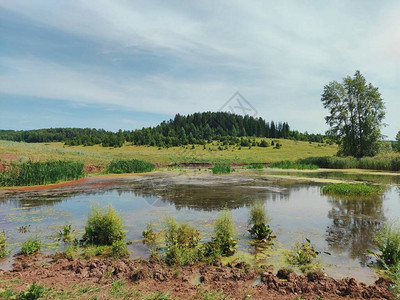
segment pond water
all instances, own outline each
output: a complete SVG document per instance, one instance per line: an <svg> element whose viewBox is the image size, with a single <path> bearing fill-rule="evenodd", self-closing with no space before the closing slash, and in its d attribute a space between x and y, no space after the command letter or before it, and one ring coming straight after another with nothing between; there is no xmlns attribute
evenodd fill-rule
<svg viewBox="0 0 400 300"><path fill-rule="evenodd" d="M368 283L374 281L376 277L374 272L367 264L372 260L366 253L367 249L372 249L372 236L386 221L398 218L400 211L400 199L396 176L387 186L383 196L372 199L355 199L335 198L321 195L321 183L295 178L291 180L275 178L269 171L255 171L219 176L211 175L207 172L200 172L184 174L170 173L154 173L144 176L90 178L83 182L71 186L33 191L5 192L0 193L0 230L5 230L11 244L12 253L19 251L22 242L32 235L38 236L46 243L45 251L52 252L64 246L54 244L54 237L62 226L70 223L77 232L83 233L88 213L93 205L102 207L111 204L121 213L127 233L127 240L134 241L129 247L132 257L148 257L148 252L141 242L141 233L149 222L153 222L158 229L167 215L172 215L179 221L187 222L204 232L204 240L208 239L213 229L213 224L219 212L226 208L232 212L237 231L238 247L241 252L253 253L247 231L247 220L250 207L253 202L260 201L265 204L267 214L271 220L270 225L277 237L266 262L278 265L282 263L284 249L292 249L296 242L302 242L308 237L317 250L330 252L332 255L320 254L318 258L327 274L334 277L345 277L350 276ZM0 268L8 268L12 261L12 257L0 262ZM29 225L29 233L18 232L18 226Z"/></svg>

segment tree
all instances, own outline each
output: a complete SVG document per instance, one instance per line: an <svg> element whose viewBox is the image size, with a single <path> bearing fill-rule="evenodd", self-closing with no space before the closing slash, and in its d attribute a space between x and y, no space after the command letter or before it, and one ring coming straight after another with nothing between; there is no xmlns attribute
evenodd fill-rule
<svg viewBox="0 0 400 300"><path fill-rule="evenodd" d="M396 151L400 152L400 131L399 131L396 136L396 140L395 147Z"/></svg>
<svg viewBox="0 0 400 300"><path fill-rule="evenodd" d="M324 87L324 92L321 99L325 108L329 109L329 114L325 119L330 128L327 132L328 135L336 139L339 143L340 149L339 154L349 156L353 156L358 158L366 156L375 156L379 150L379 142L382 137L381 131L382 121L385 116L385 107L378 89L370 83L367 84L366 80L360 71L356 71L354 77L347 76L341 84L334 80Z"/></svg>

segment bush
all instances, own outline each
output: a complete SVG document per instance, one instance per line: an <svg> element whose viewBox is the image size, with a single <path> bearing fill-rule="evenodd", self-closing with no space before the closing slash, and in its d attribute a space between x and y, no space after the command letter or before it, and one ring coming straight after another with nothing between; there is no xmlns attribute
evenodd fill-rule
<svg viewBox="0 0 400 300"><path fill-rule="evenodd" d="M22 244L21 253L25 255L29 256L40 251L41 249L41 242L37 237L35 238L31 238Z"/></svg>
<svg viewBox="0 0 400 300"><path fill-rule="evenodd" d="M191 226L187 224L180 224L172 217L167 219L165 230L165 240L167 249L165 258L166 262L170 265L183 265L196 263L202 259L202 254L201 250L199 246L200 238L200 232Z"/></svg>
<svg viewBox="0 0 400 300"><path fill-rule="evenodd" d="M289 253L287 257L287 261L292 265L296 265L300 267L303 271L307 269L308 267L318 255L319 254L311 244L310 240L306 238L306 242L300 244L296 242L295 250L291 253Z"/></svg>
<svg viewBox="0 0 400 300"><path fill-rule="evenodd" d="M111 249L111 253L110 256L114 258L120 258L125 257L129 255L129 252L127 246L123 240L118 240L120 241L115 241L112 245Z"/></svg>
<svg viewBox="0 0 400 300"><path fill-rule="evenodd" d="M46 291L46 289L44 286L36 285L36 282L34 282L28 290L20 292L18 295L17 299L22 300L35 300L41 298Z"/></svg>
<svg viewBox="0 0 400 300"><path fill-rule="evenodd" d="M135 173L150 172L154 170L155 169L155 165L151 163L142 160L134 159L129 160L127 159L121 159L117 160L113 160L110 164L107 169L107 172L112 173L118 174L127 173Z"/></svg>
<svg viewBox="0 0 400 300"><path fill-rule="evenodd" d="M212 170L213 174L228 174L232 172L233 170L229 164L218 164L220 163L213 165Z"/></svg>
<svg viewBox="0 0 400 300"><path fill-rule="evenodd" d="M259 145L259 147L269 147L269 143L265 140L262 140Z"/></svg>
<svg viewBox="0 0 400 300"><path fill-rule="evenodd" d="M18 186L39 185L56 183L62 181L75 180L84 176L85 174L83 170L84 164L79 162L71 161L54 161L36 162L28 161L21 163L16 163L12 165L3 172L0 172L0 186Z"/></svg>
<svg viewBox="0 0 400 300"><path fill-rule="evenodd" d="M234 240L234 236L235 232L231 214L228 210L223 210L219 215L215 223L214 231L214 235L211 242L210 246L217 249L214 252L219 253L223 256L230 256L234 254L236 250L236 241Z"/></svg>
<svg viewBox="0 0 400 300"><path fill-rule="evenodd" d="M253 164L247 165L247 168L250 169L263 169L264 167L264 165L260 163L257 163Z"/></svg>
<svg viewBox="0 0 400 300"><path fill-rule="evenodd" d="M86 240L90 243L96 245L112 245L114 242L122 240L125 238L125 234L123 232L123 226L121 217L117 214L113 206L109 205L108 207L103 209L97 208L93 206L92 211L89 215L85 228L84 240Z"/></svg>
<svg viewBox="0 0 400 300"><path fill-rule="evenodd" d="M156 233L153 229L151 222L150 224L148 224L146 228L142 233L143 238L142 243L147 246L147 247L150 251L152 256L157 256L158 254L157 239L158 241L158 233Z"/></svg>
<svg viewBox="0 0 400 300"><path fill-rule="evenodd" d="M4 229L1 233L0 231L0 258L4 258L5 257L9 254L9 250L6 249L6 244L7 238L5 234L5 233Z"/></svg>
<svg viewBox="0 0 400 300"><path fill-rule="evenodd" d="M249 218L249 226L251 226L251 229L249 231L250 234L256 236L257 241L258 240L262 240L269 241L273 238L272 231L269 226L270 225L266 225L267 219L267 217L265 211L265 207L261 204L254 204L251 209L250 211Z"/></svg>
<svg viewBox="0 0 400 300"><path fill-rule="evenodd" d="M326 195L334 195L355 196L370 196L378 194L382 192L382 188L377 186L361 184L345 184L339 183L341 184L332 184L326 185L322 187L322 193Z"/></svg>

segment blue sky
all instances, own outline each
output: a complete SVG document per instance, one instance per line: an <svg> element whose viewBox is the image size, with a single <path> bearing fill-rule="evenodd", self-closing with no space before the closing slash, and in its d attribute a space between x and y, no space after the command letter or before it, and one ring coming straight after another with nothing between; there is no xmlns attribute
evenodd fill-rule
<svg viewBox="0 0 400 300"><path fill-rule="evenodd" d="M326 114L320 100L324 85L333 80L339 80L359 69L369 82L378 87L386 103L387 111L385 134L392 139L400 128L400 102L398 98L400 94L400 1L318 1L141 1L56 1L52 0L32 1L0 0L0 128L21 129L52 127L93 127L109 129L131 129L157 124L177 113L186 114L201 111L218 111L235 92L239 91L257 111L257 115L268 120L288 121L292 128L304 131L323 133L327 128L323 119Z"/></svg>

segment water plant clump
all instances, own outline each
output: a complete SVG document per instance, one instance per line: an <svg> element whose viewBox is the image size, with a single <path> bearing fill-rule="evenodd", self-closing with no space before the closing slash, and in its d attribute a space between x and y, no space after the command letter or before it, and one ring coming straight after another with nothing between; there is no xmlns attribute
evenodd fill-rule
<svg viewBox="0 0 400 300"><path fill-rule="evenodd" d="M40 251L42 246L42 244L38 237L34 237L30 238L22 244L21 253L27 256L29 256Z"/></svg>
<svg viewBox="0 0 400 300"><path fill-rule="evenodd" d="M306 239L306 242L300 243L296 243L295 249L290 253L289 252L286 258L288 262L292 265L297 266L303 271L310 269L314 260L319 254L320 252L316 251L314 247L309 239Z"/></svg>
<svg viewBox="0 0 400 300"><path fill-rule="evenodd" d="M224 164L218 163L214 165L211 170L212 170L213 174L228 174L232 172L233 170L229 164Z"/></svg>
<svg viewBox="0 0 400 300"><path fill-rule="evenodd" d="M254 236L255 236L257 240L262 241L272 241L270 240L274 237L272 231L269 226L269 225L266 224L267 220L266 212L265 211L265 207L261 204L254 204L251 208L249 215L249 228L250 226L249 233Z"/></svg>
<svg viewBox="0 0 400 300"><path fill-rule="evenodd" d="M158 257L158 251L159 249L158 244L158 240L159 234L153 230L153 226L150 222L142 233L143 239L142 238L142 243L150 250L151 256L156 257Z"/></svg>
<svg viewBox="0 0 400 300"><path fill-rule="evenodd" d="M246 166L248 169L263 169L264 167L264 165L260 163L253 163L255 164L250 164Z"/></svg>
<svg viewBox="0 0 400 300"><path fill-rule="evenodd" d="M110 205L105 208L101 209L93 206L88 218L85 228L85 233L83 239L84 240L91 244L98 245L112 245L114 242L122 240L126 237L123 231L123 226L121 217L117 214L113 206Z"/></svg>
<svg viewBox="0 0 400 300"><path fill-rule="evenodd" d="M371 196L376 195L382 192L382 188L378 186L362 184L350 184L340 183L338 184L332 184L326 185L322 187L322 193L326 195L334 195L355 196Z"/></svg>
<svg viewBox="0 0 400 300"><path fill-rule="evenodd" d="M6 249L6 243L7 239L4 229L1 233L0 231L0 258L4 258L5 257L9 254L9 250Z"/></svg>
<svg viewBox="0 0 400 300"><path fill-rule="evenodd" d="M85 176L84 169L83 171L84 163L73 161L60 161L54 161L34 162L30 161L19 163L15 163L13 164L3 172L0 172L0 186L20 186L39 185L56 183L62 181L75 180Z"/></svg>
<svg viewBox="0 0 400 300"><path fill-rule="evenodd" d="M111 161L107 169L108 174L109 173L119 174L126 173L137 173L150 172L154 170L155 169L155 165L149 162L143 160L135 159L119 159Z"/></svg>
<svg viewBox="0 0 400 300"><path fill-rule="evenodd" d="M285 161L284 161L273 163L268 166L269 168L288 169L310 170L311 170L320 168L315 164L303 163L288 161L289 160Z"/></svg>
<svg viewBox="0 0 400 300"><path fill-rule="evenodd" d="M400 265L400 227L395 224L386 224L379 233L376 234L375 238L375 242L377 246L379 252L375 254L379 266L384 269L388 270L399 265Z"/></svg>
<svg viewBox="0 0 400 300"><path fill-rule="evenodd" d="M230 212L224 209L219 215L215 223L214 228L214 232L213 236L211 240L206 246L206 255L211 257L216 256L230 256L234 254L236 250L237 241L234 239L235 233L234 226L232 220L232 216Z"/></svg>

